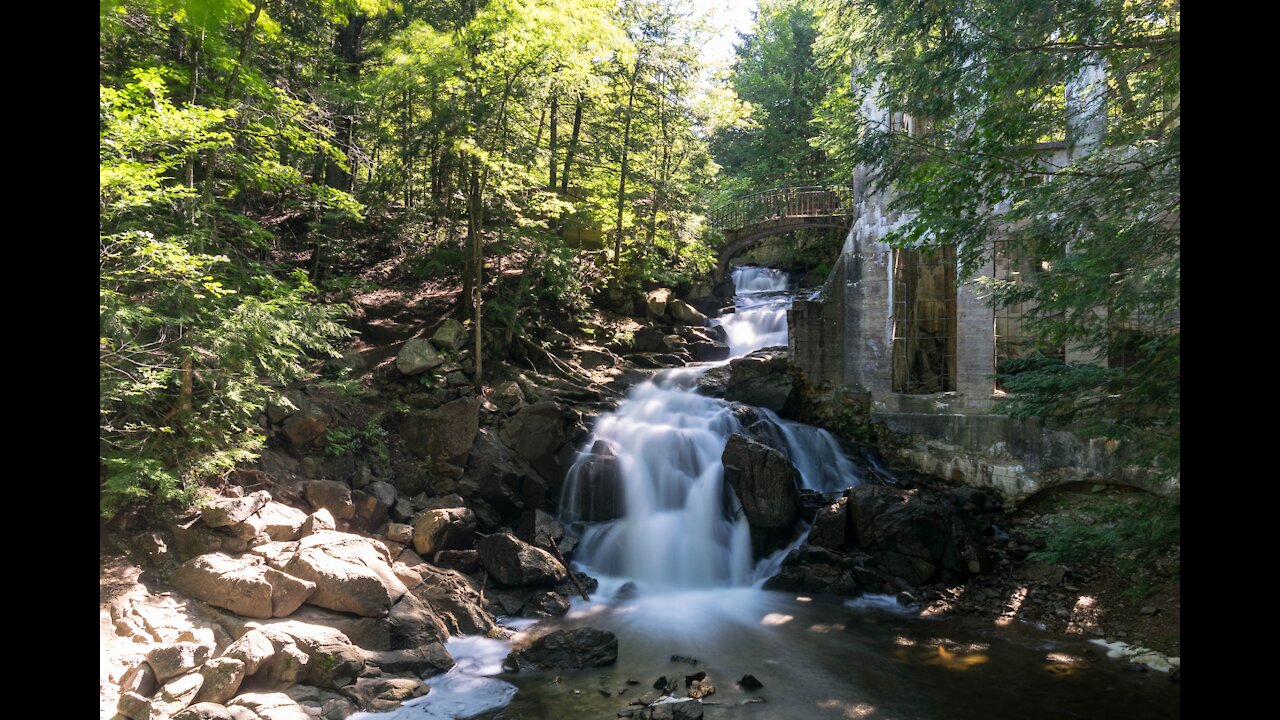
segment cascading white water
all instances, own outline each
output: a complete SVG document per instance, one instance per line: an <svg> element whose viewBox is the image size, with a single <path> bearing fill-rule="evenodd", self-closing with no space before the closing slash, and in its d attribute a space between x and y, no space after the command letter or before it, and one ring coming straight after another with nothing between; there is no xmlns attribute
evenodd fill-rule
<svg viewBox="0 0 1280 720"><path fill-rule="evenodd" d="M787 325L787 310L791 303L791 299L787 292L793 284L788 274L774 269L750 267L737 267L732 275L735 285L735 312L712 322L721 325L726 331L732 357L740 357L760 348L786 344L788 340Z"/></svg>
<svg viewBox="0 0 1280 720"><path fill-rule="evenodd" d="M604 446L616 459L624 515L612 521L585 523L575 559L596 575L633 580L650 590L749 585L782 561L777 553L753 568L749 529L730 488L725 483L721 456L730 436L744 429L732 403L696 394L690 382L720 362L668 371L634 387L615 411L600 419L585 447L597 453L583 453L567 475L561 506L562 518L582 519L591 492L603 492L592 469ZM732 357L740 357L757 349L787 343L786 311L792 301L788 274L767 268L739 267L734 272L736 311L718 320L728 334ZM823 430L783 420L768 410L758 409L755 431L771 438L797 468L804 487L827 492L858 483L857 471L831 435Z"/></svg>

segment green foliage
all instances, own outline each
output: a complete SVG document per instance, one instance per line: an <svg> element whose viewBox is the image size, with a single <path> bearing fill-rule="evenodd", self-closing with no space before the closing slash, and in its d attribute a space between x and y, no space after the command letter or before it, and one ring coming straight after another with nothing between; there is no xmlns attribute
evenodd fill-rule
<svg viewBox="0 0 1280 720"><path fill-rule="evenodd" d="M302 375L309 357L334 351L333 342L349 333L339 323L343 309L313 302L314 288L301 270L280 278L244 258L233 260L235 233L226 238L217 228L192 223L187 213L198 195L170 175L199 152L226 147L231 137L224 127L232 113L190 106L178 109L168 100L159 72L138 69L123 88L101 88L100 381L100 440L104 474L101 509L106 518L127 507L189 501L197 480L253 459L263 440L257 429L257 414L278 395L276 388Z"/></svg>
<svg viewBox="0 0 1280 720"><path fill-rule="evenodd" d="M1027 558L1053 563L1112 562L1119 570L1133 579L1132 594L1141 595L1146 585L1138 581L1142 577L1149 577L1153 562L1168 553L1170 547L1180 542L1180 505L1155 496L1135 500L1108 498L1060 510L1046 516L1049 526L1026 529L1026 535L1045 542L1044 549L1029 554Z"/></svg>
<svg viewBox="0 0 1280 720"><path fill-rule="evenodd" d="M182 479L179 474L168 469L157 459L120 454L107 454L102 459L105 471L105 479L102 484L101 511L103 517L111 517L122 510L145 503L165 505L169 504L184 506L191 504L195 498L194 487Z"/></svg>
<svg viewBox="0 0 1280 720"><path fill-rule="evenodd" d="M340 427L330 428L326 434L325 455L332 457L364 453L376 457L384 462L389 461L389 451L386 441L387 432L382 426L383 414L379 413L370 418L363 428L344 428Z"/></svg>

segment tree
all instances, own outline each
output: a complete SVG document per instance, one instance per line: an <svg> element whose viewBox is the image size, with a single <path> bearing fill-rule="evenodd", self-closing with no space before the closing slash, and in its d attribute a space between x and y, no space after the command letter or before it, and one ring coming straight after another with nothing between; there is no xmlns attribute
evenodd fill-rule
<svg viewBox="0 0 1280 720"><path fill-rule="evenodd" d="M1166 474L1177 473L1179 453L1180 157L1180 3L1157 0L1070 0L1066 2L1015 0L822 0L820 49L827 67L853 73L853 85L833 88L821 114L823 145L848 173L856 164L870 169L872 186L892 188L895 206L911 219L887 239L901 247L955 246L962 277L975 275L999 238L1013 251L1043 263L1033 284L979 276L975 281L997 306L1018 302L1032 303L1025 325L1042 350L1064 345L1094 359L1070 362L1034 354L1004 368L1003 381L1011 396L997 410L1076 424L1084 433L1127 440ZM914 130L854 112L869 96L880 106L913 119ZM1065 140L1072 149L1067 161L1054 165L1041 143Z"/></svg>
<svg viewBox="0 0 1280 720"><path fill-rule="evenodd" d="M303 364L312 353L333 353L333 342L347 334L338 323L342 308L315 303L305 272L278 279L257 263L233 259L235 240L190 224L181 209L198 191L178 178L179 169L198 153L230 147L234 139L226 129L231 111L172 105L159 70L135 69L134 81L121 88L101 87L100 218L100 439L103 474L102 513L108 517L133 504L190 500L195 483L253 458L263 442L256 420L269 401L279 400L279 386L303 375Z"/></svg>
<svg viewBox="0 0 1280 720"><path fill-rule="evenodd" d="M818 65L813 46L817 36L817 20L810 0L764 0L759 6L752 33L741 36L730 80L737 97L750 105L753 123L728 125L715 135L712 147L725 175L720 184L733 192L791 184L822 184L831 181L834 168L816 144L817 129L813 124L814 111L828 91L831 76Z"/></svg>

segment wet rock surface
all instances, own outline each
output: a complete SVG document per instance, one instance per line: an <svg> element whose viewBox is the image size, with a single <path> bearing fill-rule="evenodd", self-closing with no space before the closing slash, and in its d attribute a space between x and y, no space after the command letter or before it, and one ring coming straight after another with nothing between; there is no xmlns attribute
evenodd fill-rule
<svg viewBox="0 0 1280 720"><path fill-rule="evenodd" d="M543 669L568 669L579 670L584 668L611 664L616 661L618 653L618 639L613 633L588 627L581 627L565 630L556 630L533 638L526 643L514 649L503 665L510 669L530 668Z"/></svg>

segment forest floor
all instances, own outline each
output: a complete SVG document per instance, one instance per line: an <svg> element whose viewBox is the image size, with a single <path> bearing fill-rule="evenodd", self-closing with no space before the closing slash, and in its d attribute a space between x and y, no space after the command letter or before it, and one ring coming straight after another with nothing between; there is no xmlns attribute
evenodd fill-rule
<svg viewBox="0 0 1280 720"><path fill-rule="evenodd" d="M974 578L943 593L926 612L961 614L989 618L993 623L1025 622L1055 633L1144 647L1174 658L1180 656L1180 545L1175 541L1156 545L1139 561L1134 552L1122 550L1114 556L1067 561L1046 553L1044 540L1036 538L1048 528L1060 526L1063 517L1073 517L1140 498L1140 492L1084 485L1060 490L1047 496L1030 499L1006 517L1007 546L1013 557L1022 557L1011 565Z"/></svg>

